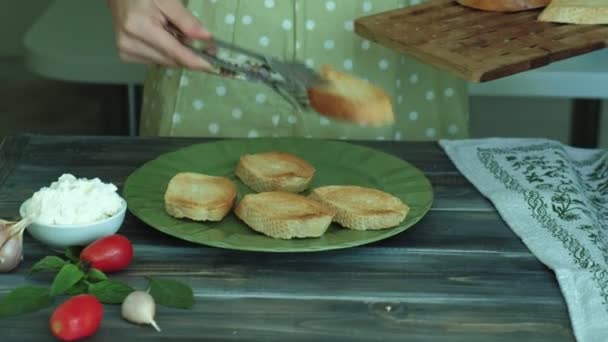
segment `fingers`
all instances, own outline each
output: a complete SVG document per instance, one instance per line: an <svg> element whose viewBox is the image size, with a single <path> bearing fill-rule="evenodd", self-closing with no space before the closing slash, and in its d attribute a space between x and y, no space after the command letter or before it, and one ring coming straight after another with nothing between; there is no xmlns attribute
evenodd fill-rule
<svg viewBox="0 0 608 342"><path fill-rule="evenodd" d="M179 0L131 0L127 1L117 0L109 0L113 15L116 34L116 43L121 59L130 62L136 62L148 64L158 64L170 66L180 66L192 69L207 71L213 70L208 62L204 60L167 31L165 27L169 21L176 26L191 39L209 39L210 34L196 18L183 6Z"/></svg>
<svg viewBox="0 0 608 342"><path fill-rule="evenodd" d="M175 60L164 54L155 48L149 45L143 41L129 35L122 35L118 43L119 49L119 55L122 60L128 62L140 63L149 65L152 64L168 66L177 66L178 64Z"/></svg>
<svg viewBox="0 0 608 342"><path fill-rule="evenodd" d="M190 69L204 70L206 71L211 70L210 64L201 57L194 53L191 49L187 47L179 41L164 28L157 25L150 25L146 29L146 34L142 36L143 40L149 45L157 49L159 52L175 61L180 65Z"/></svg>
<svg viewBox="0 0 608 342"><path fill-rule="evenodd" d="M211 34L202 24L199 20L195 17L184 7L180 1L168 1L157 1L157 5L168 20L189 38L193 39L208 40L211 38Z"/></svg>

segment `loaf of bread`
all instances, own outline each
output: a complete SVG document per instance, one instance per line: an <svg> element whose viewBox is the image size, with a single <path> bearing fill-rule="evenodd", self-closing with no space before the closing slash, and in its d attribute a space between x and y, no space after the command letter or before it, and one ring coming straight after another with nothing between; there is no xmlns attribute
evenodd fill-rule
<svg viewBox="0 0 608 342"><path fill-rule="evenodd" d="M604 0L553 0L549 6L543 11L539 17L539 21L576 24L608 24L608 1Z"/></svg>
<svg viewBox="0 0 608 342"><path fill-rule="evenodd" d="M394 227L400 224L406 218L410 208L399 199L391 195L380 190L356 186L325 186L313 190L308 197L324 205L333 209L336 213L333 221L344 227L355 230L376 230Z"/></svg>
<svg viewBox="0 0 608 342"><path fill-rule="evenodd" d="M187 218L196 221L221 221L233 207L237 192L234 183L227 178L211 176L197 173L185 172L176 174L170 181L164 195L164 200L166 212L170 215L176 218Z"/></svg>
<svg viewBox="0 0 608 342"><path fill-rule="evenodd" d="M273 238L284 239L319 237L323 235L330 225L335 212L331 209L319 203L301 195L283 192L266 192L257 194L248 194L240 201L235 210L236 215L250 227L254 230Z"/></svg>
<svg viewBox="0 0 608 342"><path fill-rule="evenodd" d="M394 123L395 117L390 96L382 89L373 85L368 82L338 71L327 65L321 68L320 75L326 82L319 86L308 89L308 96L310 101L311 107L321 114L334 119L363 125L378 126L390 125Z"/></svg>
<svg viewBox="0 0 608 342"><path fill-rule="evenodd" d="M544 7L548 5L552 0L457 0L459 4L469 7L481 10L489 11L506 12L511 12L522 11L531 9Z"/></svg>
<svg viewBox="0 0 608 342"><path fill-rule="evenodd" d="M304 160L292 154L281 152L269 152L265 153L246 155L241 157L235 171L236 176L245 184L257 192L262 192L279 191L297 193L306 190L311 182L316 171L314 167Z"/></svg>

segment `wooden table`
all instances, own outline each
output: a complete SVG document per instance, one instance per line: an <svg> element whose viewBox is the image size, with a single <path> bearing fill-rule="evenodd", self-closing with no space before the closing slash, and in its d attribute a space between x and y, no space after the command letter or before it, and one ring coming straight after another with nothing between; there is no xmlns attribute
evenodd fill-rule
<svg viewBox="0 0 608 342"><path fill-rule="evenodd" d="M433 183L436 198L431 212L413 228L391 239L361 247L331 252L294 254L267 254L230 251L190 244L153 230L129 214L121 231L134 242L136 256L128 271L115 276L137 287L144 287L143 275L165 276L187 282L194 288L196 303L193 311L159 308L156 320L164 330L158 334L151 328L130 325L120 318L118 306L107 306L103 324L92 341L113 341L143 339L190 340L299 341L544 341L574 341L566 306L553 273L538 261L503 222L495 210L454 167L440 148L432 143L373 142L364 144L401 157L423 170ZM121 186L128 175L141 164L162 153L205 140L188 139L38 136L27 135L5 139L0 146L0 217L14 217L21 202L42 186L49 184L63 172L70 172L82 177L98 177ZM34 314L0 320L1 341L38 341L52 338L47 323L52 308ZM45 247L26 234L24 262L16 272L0 276L0 296L19 284L29 281L24 273L34 261L50 253Z"/></svg>

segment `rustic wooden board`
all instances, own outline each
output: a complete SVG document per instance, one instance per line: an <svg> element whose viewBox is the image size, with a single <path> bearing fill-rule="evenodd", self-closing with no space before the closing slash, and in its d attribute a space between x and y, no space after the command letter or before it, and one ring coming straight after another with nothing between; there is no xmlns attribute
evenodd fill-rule
<svg viewBox="0 0 608 342"><path fill-rule="evenodd" d="M399 9L362 18L355 21L355 30L360 36L455 74L469 81L482 82L493 80L539 67L561 60L604 48L608 46L608 25L576 25L541 22L536 19L542 10L535 10L513 13L502 13L479 11L462 6L451 0L430 0L420 5Z"/></svg>
<svg viewBox="0 0 608 342"><path fill-rule="evenodd" d="M360 143L404 158L423 171L434 185L436 198L432 210L413 228L390 239L360 247L331 252L276 255L225 250L192 244L170 237L150 228L129 213L120 231L134 242L135 258L128 270L112 276L139 288L145 287L144 275L150 275L181 280L192 286L197 297L192 311L158 308L157 319L163 330L160 334L148 327L137 327L122 321L117 306L107 306L102 327L91 341L147 340L274 341L451 341L484 342L506 341L575 342L566 306L553 273L537 260L500 218L498 214L456 169L435 143L391 142ZM5 140L0 146L0 217L14 217L20 203L40 187L57 178L61 172L71 172L84 177L98 177L121 186L129 174L143 163L163 153L206 140L194 139L39 136L28 135ZM34 314L0 320L2 342L51 340L48 321L52 308ZM19 284L45 279L28 277L25 270L50 251L26 234L24 261L18 271L0 276L0 296Z"/></svg>

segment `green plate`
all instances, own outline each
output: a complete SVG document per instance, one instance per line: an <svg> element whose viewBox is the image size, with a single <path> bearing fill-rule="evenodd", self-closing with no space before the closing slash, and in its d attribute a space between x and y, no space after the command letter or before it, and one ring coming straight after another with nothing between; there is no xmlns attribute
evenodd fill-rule
<svg viewBox="0 0 608 342"><path fill-rule="evenodd" d="M124 196L132 213L151 227L177 238L200 244L236 250L275 252L308 252L346 248L373 242L393 236L409 228L421 219L431 207L433 196L431 184L421 171L401 159L372 149L341 142L306 139L249 139L245 140L228 140L191 146L163 155L147 163L130 175L125 183ZM311 187L330 185L360 185L379 189L395 195L411 207L405 220L398 227L377 231L357 231L341 228L334 223L321 238L284 240L274 239L256 232L249 228L232 213L219 222L196 222L174 218L165 213L163 197L169 181L176 173L187 171L230 177L238 186L238 200L251 191L235 177L233 171L241 155L270 151L281 151L295 154L311 163L317 170Z"/></svg>

